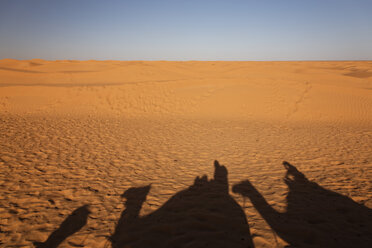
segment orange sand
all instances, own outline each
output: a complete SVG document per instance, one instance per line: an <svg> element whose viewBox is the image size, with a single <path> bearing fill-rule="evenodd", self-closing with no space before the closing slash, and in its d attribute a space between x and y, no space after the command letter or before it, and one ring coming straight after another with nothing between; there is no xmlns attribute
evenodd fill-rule
<svg viewBox="0 0 372 248"><path fill-rule="evenodd" d="M155 242L168 242L168 247L205 247L200 240L216 247L243 247L252 240L256 247L283 247L290 244L296 247L341 247L332 235L345 237L344 245L351 243L361 247L369 242L372 218L372 62L252 62L80 61L46 61L37 59L26 61L6 59L0 61L0 246L31 247L54 237L60 232L65 236L58 247L104 247L114 240L129 247L145 247L153 241L155 247L165 247ZM220 184L214 174L213 160L217 160L227 168L227 181ZM289 218L285 225L264 208L265 201L271 208ZM333 196L337 200L326 209L318 207ZM170 212L176 212L177 221L166 222ZM284 159L297 168L289 172L289 167L281 166ZM233 242L241 238L236 234L249 236L241 245ZM133 225L126 215L131 209L135 220ZM230 188L221 194L222 184ZM361 220L367 221L361 228ZM204 175L209 177L196 180Z"/></svg>

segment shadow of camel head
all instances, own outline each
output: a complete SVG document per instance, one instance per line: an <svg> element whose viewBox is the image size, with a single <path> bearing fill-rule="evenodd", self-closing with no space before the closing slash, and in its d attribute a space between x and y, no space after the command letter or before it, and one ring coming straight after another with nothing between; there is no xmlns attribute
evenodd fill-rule
<svg viewBox="0 0 372 248"><path fill-rule="evenodd" d="M148 194L151 188L151 184L148 185L143 187L136 187L130 188L124 192L121 196L121 197L126 199L125 205L127 208L130 207L138 205L142 206L142 203L145 201Z"/></svg>

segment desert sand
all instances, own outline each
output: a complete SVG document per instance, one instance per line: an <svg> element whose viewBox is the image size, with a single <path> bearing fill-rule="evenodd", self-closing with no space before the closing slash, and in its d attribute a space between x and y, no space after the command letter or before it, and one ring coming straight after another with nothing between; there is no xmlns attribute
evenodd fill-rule
<svg viewBox="0 0 372 248"><path fill-rule="evenodd" d="M372 238L372 61L279 62L123 61L69 61L21 60L4 59L0 62L0 247L11 247L254 247L371 247Z"/></svg>

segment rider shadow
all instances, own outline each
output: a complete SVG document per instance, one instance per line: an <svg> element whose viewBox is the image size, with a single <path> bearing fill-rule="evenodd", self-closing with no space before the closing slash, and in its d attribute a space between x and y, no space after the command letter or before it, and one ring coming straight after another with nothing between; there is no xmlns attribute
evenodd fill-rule
<svg viewBox="0 0 372 248"><path fill-rule="evenodd" d="M61 224L58 229L51 233L51 234L45 242L34 242L34 246L38 248L56 248L67 238L77 232L87 224L87 220L90 213L91 213L89 209L88 205L83 205L72 212Z"/></svg>
<svg viewBox="0 0 372 248"><path fill-rule="evenodd" d="M289 191L287 197L287 207L286 212L282 213L278 212L268 204L264 198L251 183L247 180L233 186L233 192L241 194L244 197L248 197L260 214L277 234L292 247L371 247L372 243L372 210L363 205L356 203L350 198L329 190L323 188L316 183L310 181L295 167L287 162L282 162L287 171L284 180L288 187Z"/></svg>
<svg viewBox="0 0 372 248"><path fill-rule="evenodd" d="M137 248L160 247L164 248L191 247L195 248L208 247L224 247L241 248L254 247L248 223L244 212L237 202L229 195L228 190L229 188L227 176L227 169L215 161L215 168L214 179L208 180L206 176L196 178L194 184L188 188L176 194L157 210L148 215L142 217L138 216L142 206L150 189L150 185L138 188L130 188L121 196L126 199L125 205L126 209L122 213L114 233L110 238L113 247L128 247Z"/></svg>

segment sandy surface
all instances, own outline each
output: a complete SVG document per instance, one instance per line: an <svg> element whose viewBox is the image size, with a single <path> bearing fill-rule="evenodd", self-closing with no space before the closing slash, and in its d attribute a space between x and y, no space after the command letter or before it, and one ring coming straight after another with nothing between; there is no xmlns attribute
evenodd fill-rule
<svg viewBox="0 0 372 248"><path fill-rule="evenodd" d="M369 247L372 238L372 62L191 62L51 61L36 60L20 61L7 59L0 62L0 247L11 247L124 247L286 247Z"/></svg>

